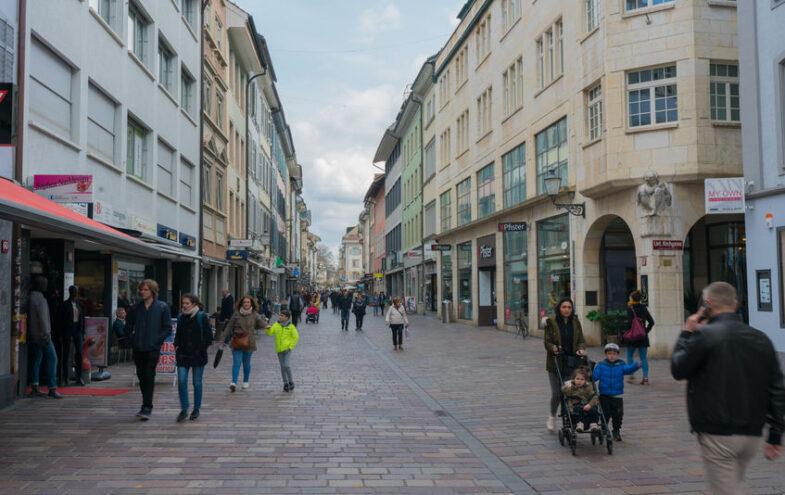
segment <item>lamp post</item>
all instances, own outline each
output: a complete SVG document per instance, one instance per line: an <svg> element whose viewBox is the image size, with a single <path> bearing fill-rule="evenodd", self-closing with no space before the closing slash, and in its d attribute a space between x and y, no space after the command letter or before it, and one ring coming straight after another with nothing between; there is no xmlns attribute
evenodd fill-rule
<svg viewBox="0 0 785 495"><path fill-rule="evenodd" d="M553 169L548 172L548 176L544 179L546 191L552 202L557 208L566 209L571 214L577 216L585 217L585 202L580 204L574 203L557 203L556 199L559 193L561 186L562 178L556 175Z"/></svg>

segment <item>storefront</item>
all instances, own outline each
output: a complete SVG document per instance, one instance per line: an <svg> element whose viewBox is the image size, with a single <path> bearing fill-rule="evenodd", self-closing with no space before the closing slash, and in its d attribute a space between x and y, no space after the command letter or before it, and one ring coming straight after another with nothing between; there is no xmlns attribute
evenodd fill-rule
<svg viewBox="0 0 785 495"><path fill-rule="evenodd" d="M478 326L488 326L495 325L497 320L496 273L496 234L477 238L478 295Z"/></svg>
<svg viewBox="0 0 785 495"><path fill-rule="evenodd" d="M456 245L457 251L457 267L458 285L457 318L464 320L472 320L473 316L472 306L473 302L472 291L472 241Z"/></svg>
<svg viewBox="0 0 785 495"><path fill-rule="evenodd" d="M528 264L528 233L525 229L517 231L506 231L502 233L504 250L504 319L506 324L513 325L518 318L528 323L529 307Z"/></svg>
<svg viewBox="0 0 785 495"><path fill-rule="evenodd" d="M437 281L436 265L434 261L430 259L426 259L424 266L425 305L427 312L433 312L437 311L439 300L439 293Z"/></svg>
<svg viewBox="0 0 785 495"><path fill-rule="evenodd" d="M452 255L451 251L444 251L440 253L441 257L441 269L442 291L442 301L448 301L453 305L453 271Z"/></svg>
<svg viewBox="0 0 785 495"><path fill-rule="evenodd" d="M569 216L565 214L537 222L538 274L538 313L541 318L553 312L560 298L570 297L571 291L571 277Z"/></svg>

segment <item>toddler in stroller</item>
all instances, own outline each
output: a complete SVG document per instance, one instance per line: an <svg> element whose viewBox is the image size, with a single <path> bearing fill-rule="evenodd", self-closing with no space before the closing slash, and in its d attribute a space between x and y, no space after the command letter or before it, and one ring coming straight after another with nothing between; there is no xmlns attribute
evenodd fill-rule
<svg viewBox="0 0 785 495"><path fill-rule="evenodd" d="M566 397L568 406L568 410L572 417L576 432L583 432L587 425L592 432L599 432L598 419L599 416L597 406L599 403L599 399L593 387L589 382L590 378L590 371L588 368L580 367L573 371L571 381L566 384L562 387L562 391Z"/></svg>
<svg viewBox="0 0 785 495"><path fill-rule="evenodd" d="M310 305L306 311L306 318L305 323L318 323L319 315L319 311L314 305Z"/></svg>

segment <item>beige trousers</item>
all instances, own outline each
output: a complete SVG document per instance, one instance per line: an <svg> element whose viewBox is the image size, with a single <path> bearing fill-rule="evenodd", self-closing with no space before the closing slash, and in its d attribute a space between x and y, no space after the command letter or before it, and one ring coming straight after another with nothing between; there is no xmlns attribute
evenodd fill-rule
<svg viewBox="0 0 785 495"><path fill-rule="evenodd" d="M736 495L742 493L738 488L744 478L746 469L760 448L761 437L737 435L726 436L698 433L698 441L701 448L705 469L705 476L710 493L714 495Z"/></svg>

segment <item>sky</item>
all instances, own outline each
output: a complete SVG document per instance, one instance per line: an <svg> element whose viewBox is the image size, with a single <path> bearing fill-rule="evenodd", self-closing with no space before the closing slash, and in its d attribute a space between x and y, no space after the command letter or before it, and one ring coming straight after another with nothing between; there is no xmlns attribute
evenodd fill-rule
<svg viewBox="0 0 785 495"><path fill-rule="evenodd" d="M372 166L373 157L385 129L394 121L403 99L406 86L412 82L426 58L438 52L458 24L456 16L466 0L234 0L238 5L252 15L258 31L266 38L277 79L277 87L292 134L298 161L303 166L303 196L312 214L311 232L321 237L324 244L336 255L346 228L355 225L363 208L363 200L374 175L382 171Z"/></svg>

